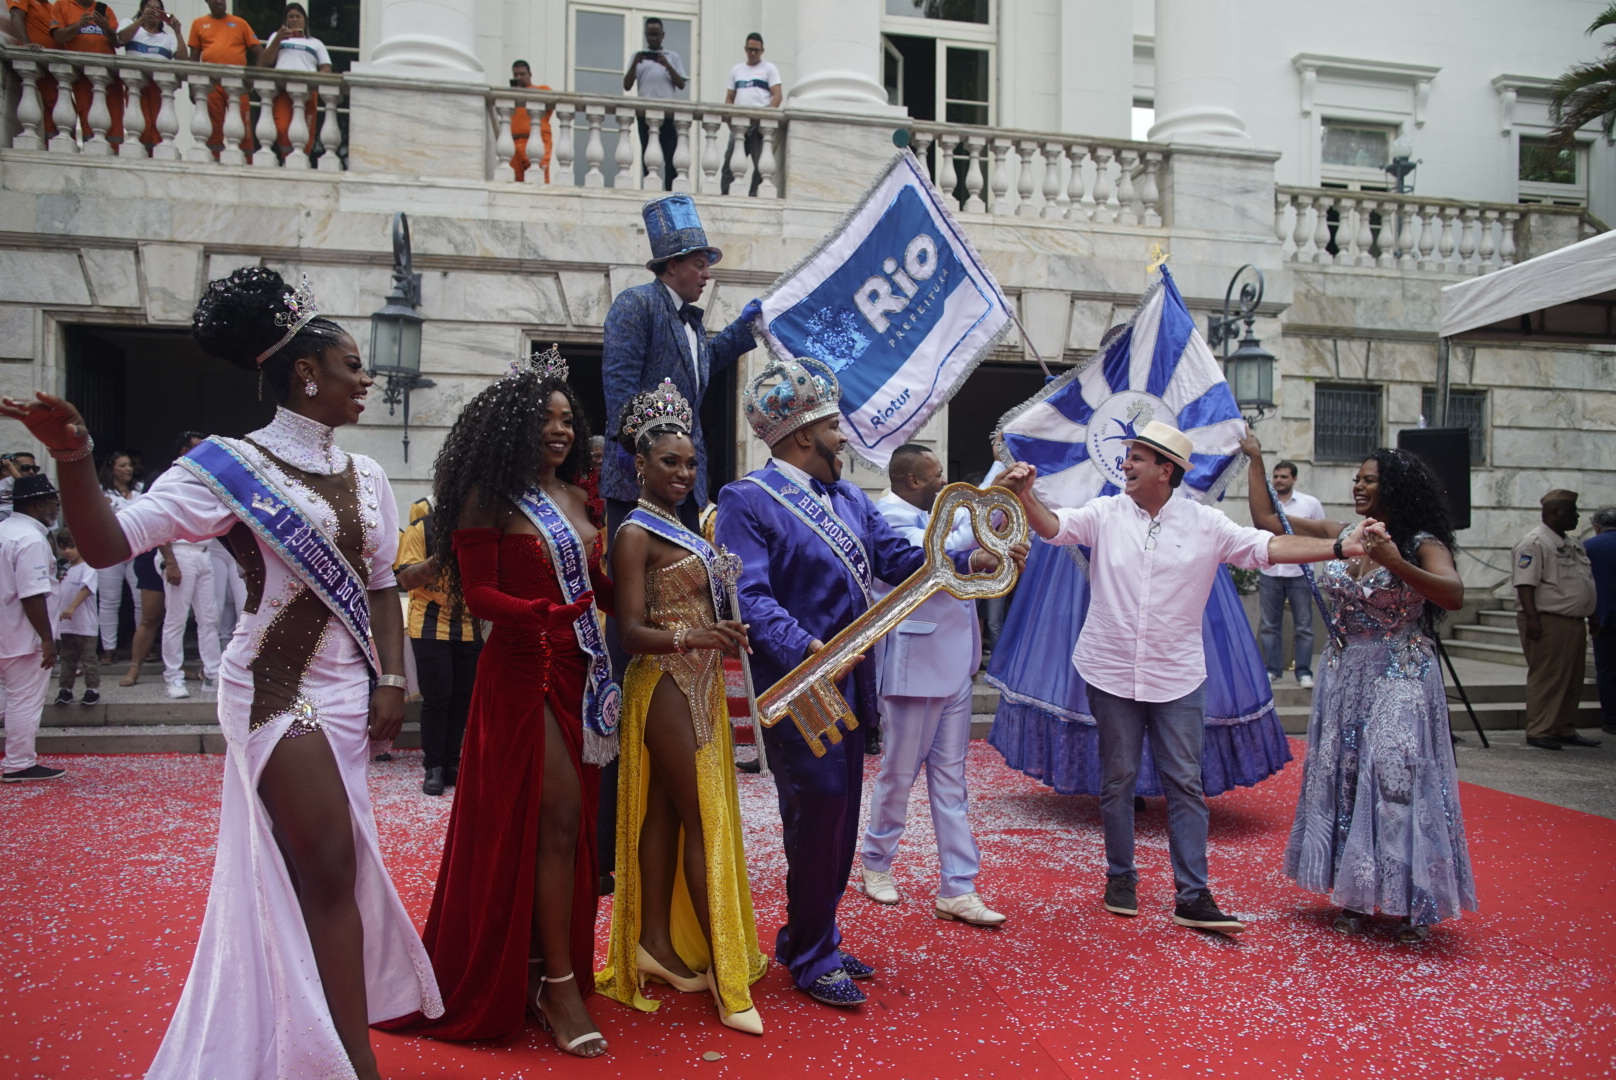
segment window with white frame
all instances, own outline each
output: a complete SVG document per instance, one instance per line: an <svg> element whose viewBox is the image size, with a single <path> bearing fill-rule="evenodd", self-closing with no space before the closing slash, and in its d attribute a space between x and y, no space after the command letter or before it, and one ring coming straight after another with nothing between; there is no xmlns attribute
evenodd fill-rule
<svg viewBox="0 0 1616 1080"><path fill-rule="evenodd" d="M653 9L603 2L573 5L569 12L571 26L569 68L571 87L578 93L624 96L623 81L629 59L645 47L644 29L647 17L659 18L664 30L663 48L678 54L686 76L686 85L673 93L676 100L692 99L697 72L695 2L668 5ZM589 166L585 154L589 132L582 124L574 131L574 182L581 185ZM619 134L610 122L601 129L604 162L614 162ZM605 186L614 186L612 169L605 170Z"/></svg>
<svg viewBox="0 0 1616 1080"><path fill-rule="evenodd" d="M995 123L996 33L994 6L983 0L887 0L882 21L884 58L883 77L890 103L905 106L914 119L987 126Z"/></svg>
<svg viewBox="0 0 1616 1080"><path fill-rule="evenodd" d="M1396 126L1326 118L1321 121L1320 178L1321 186L1359 190L1389 190L1389 176L1383 169L1391 160L1391 148L1399 133Z"/></svg>
<svg viewBox="0 0 1616 1080"><path fill-rule="evenodd" d="M1547 138L1521 135L1518 144L1518 201L1525 203L1551 203L1560 205L1583 206L1588 202L1588 146L1583 142L1561 145Z"/></svg>

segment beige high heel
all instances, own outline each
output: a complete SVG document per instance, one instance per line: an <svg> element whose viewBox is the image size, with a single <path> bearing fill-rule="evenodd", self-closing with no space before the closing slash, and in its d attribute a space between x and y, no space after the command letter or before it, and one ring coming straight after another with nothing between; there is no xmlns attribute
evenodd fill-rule
<svg viewBox="0 0 1616 1080"><path fill-rule="evenodd" d="M709 968L705 975L706 985L712 996L718 1009L721 1023L730 1028L749 1034L760 1036L764 1033L763 1021L755 1006L742 1012L727 1014L718 990L714 968Z"/></svg>
<svg viewBox="0 0 1616 1080"><path fill-rule="evenodd" d="M582 1058L591 1058L604 1055L608 1049L608 1045L603 1035L597 1030L587 1032L566 1043L562 1043L560 1034L554 1028L545 1011L543 1001L543 987L530 1004L542 1028L553 1036L558 1049L570 1055ZM582 1053L576 1048L591 1041L599 1041L600 1049L594 1053ZM566 976L557 978L541 977L542 982L546 984L564 983L573 979L575 974L570 973Z"/></svg>
<svg viewBox="0 0 1616 1080"><path fill-rule="evenodd" d="M676 975L665 968L642 945L636 944L637 955L636 959L638 988L642 991L647 977L655 978L683 993L694 993L703 991L707 985L702 976L698 975L687 978Z"/></svg>

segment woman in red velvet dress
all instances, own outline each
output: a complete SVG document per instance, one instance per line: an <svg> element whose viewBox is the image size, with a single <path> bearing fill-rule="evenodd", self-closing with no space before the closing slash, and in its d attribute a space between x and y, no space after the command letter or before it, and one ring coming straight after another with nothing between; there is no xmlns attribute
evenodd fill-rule
<svg viewBox="0 0 1616 1080"><path fill-rule="evenodd" d="M594 840L601 758L615 752L615 731L603 738L582 720L591 657L580 647L579 619L595 619L592 588L604 599L611 584L599 573L601 512L575 483L590 467L585 416L565 381L565 367L556 356L549 364L523 365L467 404L437 458L435 484L439 519L435 553L473 616L494 622L478 665L457 788L438 880L424 936L446 1008L440 1019L409 1018L404 1026L438 1039L501 1039L518 1031L528 1009L554 1034L558 1047L577 1056L596 1057L607 1049L583 1002L592 993L597 870ZM585 591L568 599L551 558L556 530L580 544L577 577ZM552 541L523 505L550 508Z"/></svg>

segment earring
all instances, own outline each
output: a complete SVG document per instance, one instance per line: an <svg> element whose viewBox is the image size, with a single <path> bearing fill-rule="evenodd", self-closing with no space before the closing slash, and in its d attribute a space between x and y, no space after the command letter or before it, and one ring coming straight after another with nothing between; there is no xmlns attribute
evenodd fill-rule
<svg viewBox="0 0 1616 1080"><path fill-rule="evenodd" d="M317 395L318 389L315 383L311 381L305 383L303 391L307 397L313 397Z"/></svg>
<svg viewBox="0 0 1616 1080"><path fill-rule="evenodd" d="M637 473L636 480L637 484L643 487L645 482L645 478L643 472L639 472L641 473Z"/></svg>

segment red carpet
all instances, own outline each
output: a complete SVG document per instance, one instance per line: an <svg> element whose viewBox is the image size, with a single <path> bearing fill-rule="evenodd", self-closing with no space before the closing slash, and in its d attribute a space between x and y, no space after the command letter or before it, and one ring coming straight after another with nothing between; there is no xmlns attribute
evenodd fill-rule
<svg viewBox="0 0 1616 1080"><path fill-rule="evenodd" d="M1611 918L1616 822L1468 785L1463 792L1483 913L1440 928L1425 947L1397 946L1383 923L1367 939L1345 939L1329 930L1330 909L1277 873L1300 771L1213 800L1212 873L1219 899L1254 925L1236 942L1171 927L1163 807L1153 799L1140 834L1142 916L1119 920L1098 906L1103 870L1095 799L1057 796L1004 767L994 750L972 745L973 817L985 859L980 889L1011 921L1001 933L941 922L929 913L935 870L929 818L918 792L898 872L906 903L884 910L850 890L842 909L849 950L882 969L863 1012L846 1016L809 1002L773 967L754 992L769 1033L759 1040L720 1027L708 999L657 988L665 1006L649 1016L598 998L593 1013L613 1045L610 1057L588 1063L562 1058L532 1026L511 1044L463 1046L375 1034L385 1075L394 1080L464 1077L895 1077L1594 1077L1616 1073L1616 929ZM221 758L190 756L67 758L68 781L0 790L0 932L9 946L0 987L0 1077L107 1078L142 1076L168 1020L190 961L211 869ZM418 794L419 756L406 753L373 774L385 855L410 911L424 919L449 802ZM758 913L768 943L782 916L784 871L771 781L741 778Z"/></svg>

